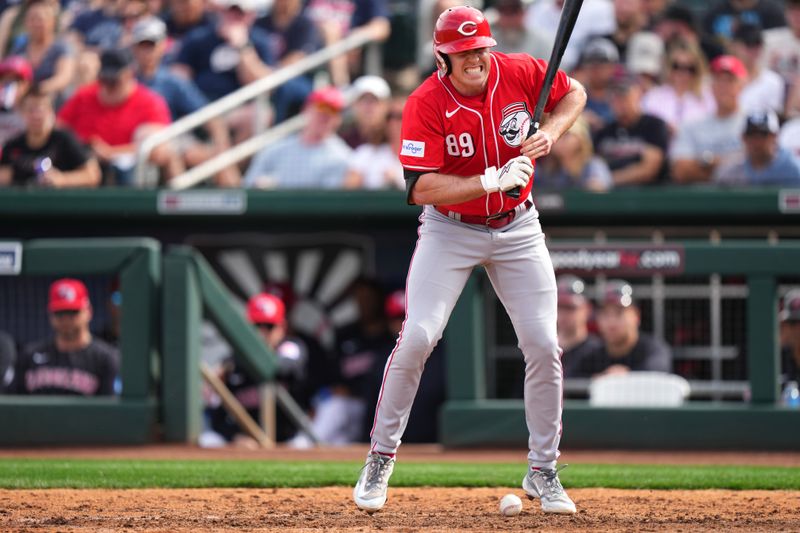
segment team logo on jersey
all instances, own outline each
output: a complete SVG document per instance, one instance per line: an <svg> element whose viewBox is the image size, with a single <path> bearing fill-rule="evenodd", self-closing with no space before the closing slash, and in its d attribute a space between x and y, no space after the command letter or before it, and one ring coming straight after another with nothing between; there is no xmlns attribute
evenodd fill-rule
<svg viewBox="0 0 800 533"><path fill-rule="evenodd" d="M531 115L528 110L525 102L515 102L505 107L502 112L503 116L499 129L499 133L507 145L513 147L519 147L526 137L531 124Z"/></svg>
<svg viewBox="0 0 800 533"><path fill-rule="evenodd" d="M405 140L405 138L402 142L401 155L420 158L424 157L425 151L425 142L412 140Z"/></svg>

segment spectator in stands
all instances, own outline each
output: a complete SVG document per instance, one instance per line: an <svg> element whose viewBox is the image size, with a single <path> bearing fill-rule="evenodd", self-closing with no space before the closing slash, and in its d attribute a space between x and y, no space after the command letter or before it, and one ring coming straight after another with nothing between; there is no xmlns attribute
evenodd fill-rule
<svg viewBox="0 0 800 533"><path fill-rule="evenodd" d="M788 88L789 99L787 103L786 116L794 116L800 113L800 90L797 82L800 75L800 0L784 0L784 13L788 26L769 29L764 32L764 49L763 54L767 68L781 75Z"/></svg>
<svg viewBox="0 0 800 533"><path fill-rule="evenodd" d="M706 32L715 37L723 43L727 43L732 39L735 29L744 23L754 23L766 29L781 27L786 25L780 5L773 0L720 0L705 13L703 25Z"/></svg>
<svg viewBox="0 0 800 533"><path fill-rule="evenodd" d="M794 289L786 293L783 299L783 308L780 314L780 331L782 366L782 384L792 381L800 382L800 289Z"/></svg>
<svg viewBox="0 0 800 533"><path fill-rule="evenodd" d="M302 0L275 0L269 13L256 21L256 25L268 33L272 49L271 54L276 60L276 67L284 67L296 62L319 49L321 42L316 26L304 12ZM312 89L312 75L305 74L288 81L274 91L272 101L275 108L275 122L278 123L300 111L305 100Z"/></svg>
<svg viewBox="0 0 800 533"><path fill-rule="evenodd" d="M674 40L686 41L694 44L702 50L706 60L708 62L725 53L725 48L721 43L699 29L699 25L691 8L682 4L673 3L666 8L662 15L653 26L653 30L668 47Z"/></svg>
<svg viewBox="0 0 800 533"><path fill-rule="evenodd" d="M137 78L139 82L164 98L174 121L198 110L208 104L208 100L192 81L174 73L162 64L167 45L166 25L157 17L147 17L136 22L132 34L134 59ZM205 128L211 143L204 143L193 133L188 133L181 137L176 144L179 148L185 165L191 168L209 159L230 146L230 136L224 121L220 117L209 120ZM241 178L238 168L231 166L217 174L214 182L219 186L239 186Z"/></svg>
<svg viewBox="0 0 800 533"><path fill-rule="evenodd" d="M586 287L584 281L573 275L561 275L557 280L558 295L557 318L557 330L559 346L564 350L561 358L564 378L574 377L581 362L588 355L601 349L603 344L600 338L589 332L588 325L592 312L592 305L586 294Z"/></svg>
<svg viewBox="0 0 800 533"><path fill-rule="evenodd" d="M598 302L597 315L598 328L603 340L603 345L599 350L593 351L582 358L574 373L574 377L589 377L601 374L626 373L630 371L649 371L672 372L672 356L670 348L663 342L645 333L639 332L640 320L640 311L634 299L632 286L624 280L607 280Z"/></svg>
<svg viewBox="0 0 800 533"><path fill-rule="evenodd" d="M307 364L308 356L306 348L300 340L289 336L284 302L276 296L268 293L259 293L249 299L247 306L247 315L249 322L255 326L264 342L277 356L276 379L279 385L285 387L290 392L305 380L308 372ZM223 362L219 377L255 421L261 420L261 400L260 387L263 383L255 379L236 361L235 357L230 357ZM235 420L220 406L211 410L210 417L212 430L230 442L243 447L257 447L256 443L242 431ZM276 414L276 440L280 442L286 441L295 434L295 429L281 409Z"/></svg>
<svg viewBox="0 0 800 533"><path fill-rule="evenodd" d="M73 52L69 46L58 34L58 21L59 7L50 0L29 0L24 21L25 35L11 50L11 54L25 57L33 67L33 80L38 86L40 91L52 94L56 97L57 103L61 101L63 93L73 82L76 65Z"/></svg>
<svg viewBox="0 0 800 533"><path fill-rule="evenodd" d="M81 88L67 101L58 114L59 121L73 130L81 141L91 146L101 163L112 167L115 181L119 185L132 185L136 146L143 138L170 123L169 110L163 98L137 82L135 77L132 54L127 49L110 49L102 52L99 81ZM150 161L162 169L162 175L168 180L184 171L179 157L169 145L163 143L151 153Z"/></svg>
<svg viewBox="0 0 800 533"><path fill-rule="evenodd" d="M186 78L193 79L209 100L213 101L233 92L241 87L265 76L271 72L269 65L273 63L269 42L269 37L263 29L253 26L256 16L252 0L214 0L217 11L216 24L197 27L185 36L177 56L175 68L179 68Z"/></svg>
<svg viewBox="0 0 800 533"><path fill-rule="evenodd" d="M587 102L582 115L590 126L592 132L595 133L613 121L614 115L611 107L609 85L619 65L619 54L612 42L603 38L596 38L589 41L581 54L579 64L574 76L586 86L587 96Z"/></svg>
<svg viewBox="0 0 800 533"><path fill-rule="evenodd" d="M571 71L577 64L582 50L590 38L594 36L611 34L615 28L615 14L614 5L611 0L586 0L582 7L563 57L561 67L566 71ZM531 5L526 14L526 26L534 31L540 31L543 38L548 42L553 43L563 5L565 0L540 0Z"/></svg>
<svg viewBox="0 0 800 533"><path fill-rule="evenodd" d="M0 187L8 185L61 188L84 187L95 187L100 184L101 172L97 161L75 137L70 131L55 128L55 114L52 95L42 91L35 85L23 98L21 105L21 113L25 123L25 129L23 133L5 143L0 158Z"/></svg>
<svg viewBox="0 0 800 533"><path fill-rule="evenodd" d="M637 78L621 66L612 79L610 86L612 108L616 119L598 132L595 137L594 142L597 154L607 162L612 174L614 186L638 185L658 182L667 179L667 152L669 140L669 132L666 123L661 119L642 112L641 103L642 91L637 82Z"/></svg>
<svg viewBox="0 0 800 533"><path fill-rule="evenodd" d="M14 376L14 368L16 363L17 355L16 345L12 336L4 331L0 331L0 395L9 392Z"/></svg>
<svg viewBox="0 0 800 533"><path fill-rule="evenodd" d="M627 49L626 65L629 71L638 77L638 83L645 93L659 85L662 80L665 50L664 43L657 34L650 32L639 32L631 37Z"/></svg>
<svg viewBox="0 0 800 533"><path fill-rule="evenodd" d="M341 114L344 107L344 99L340 91L333 87L316 90L309 95L305 108L308 119L301 132L266 147L255 156L244 178L247 187L270 188L298 188L329 189L342 187L345 175L352 152L343 140L335 133L341 123Z"/></svg>
<svg viewBox="0 0 800 533"><path fill-rule="evenodd" d="M789 150L779 146L777 136L780 128L778 116L772 111L757 111L748 114L742 136L744 145L745 159L740 163L725 169L719 176L719 183L727 185L752 186L800 186L800 163Z"/></svg>
<svg viewBox="0 0 800 533"><path fill-rule="evenodd" d="M11 56L0 62L0 144L4 144L13 137L24 131L25 124L18 108L22 98L28 91L32 82L33 76L32 68L26 59L15 56Z"/></svg>
<svg viewBox="0 0 800 533"><path fill-rule="evenodd" d="M644 112L660 118L668 124L671 134L675 134L683 124L704 119L712 115L717 108L708 81L708 69L701 51L692 43L685 41L673 41L667 54L665 83L645 93L642 102L642 108Z"/></svg>
<svg viewBox="0 0 800 533"><path fill-rule="evenodd" d="M603 36L611 41L618 49L620 60L623 64L627 64L628 52L628 46L631 39L644 31L649 21L644 6L644 0L613 0L615 23L615 29Z"/></svg>
<svg viewBox="0 0 800 533"><path fill-rule="evenodd" d="M340 137L352 148L356 148L380 135L385 131L387 115L391 99L391 91L389 85L379 76L368 75L357 78L352 87L352 113L340 129Z"/></svg>
<svg viewBox="0 0 800 533"><path fill-rule="evenodd" d="M324 45L328 46L356 32L367 35L373 41L382 42L389 36L390 28L386 0L310 0L306 5L306 11L311 19L318 27ZM341 87L348 85L352 74L358 75L360 71L361 54L357 51L332 59L330 63L331 78L334 85Z"/></svg>
<svg viewBox="0 0 800 533"><path fill-rule="evenodd" d="M48 308L50 323L54 333L53 338L36 342L25 349L16 364L12 389L16 394L47 394L97 396L115 395L115 383L119 367L119 351L93 336L89 328L92 317L92 308L86 287L80 280L65 278L56 281L50 286Z"/></svg>
<svg viewBox="0 0 800 533"><path fill-rule="evenodd" d="M744 125L745 117L739 106L739 96L747 77L747 71L743 63L733 56L726 55L716 58L710 65L712 76L712 91L716 104L716 113L705 120L688 123L681 128L671 148L672 174L673 180L679 183L703 182L714 181L721 171L741 160L743 149L740 133Z"/></svg>
<svg viewBox="0 0 800 533"><path fill-rule="evenodd" d="M588 126L585 121L579 119L562 136L554 145L550 154L542 159L537 160L535 180L537 189L565 189L576 188L599 192L608 190L612 185L611 173L605 161L595 155Z"/></svg>
<svg viewBox="0 0 800 533"><path fill-rule="evenodd" d="M497 20L492 25L492 35L498 44L492 50L503 53L513 53L524 52L534 57L549 59L552 48L552 41L548 41L541 33L540 26L530 27L525 24L525 6L521 0L500 0L494 2L493 6L498 14Z"/></svg>
<svg viewBox="0 0 800 533"><path fill-rule="evenodd" d="M206 8L206 4L205 0L167 0L168 7L165 22L167 26L167 32L175 47L179 49L184 37L192 31L201 27L215 25L214 14Z"/></svg>
<svg viewBox="0 0 800 533"><path fill-rule="evenodd" d="M398 157L401 141L401 127L402 115L405 99L398 99L391 102L389 111L383 128L374 130L373 137L356 148L350 161L344 184L344 188L379 189L405 189L405 183L403 175L403 169Z"/></svg>
<svg viewBox="0 0 800 533"><path fill-rule="evenodd" d="M740 96L740 106L744 112L770 109L781 115L783 111L785 102L785 83L781 76L763 66L763 34L760 27L750 24L743 24L735 30L731 50L742 62L747 70L749 76Z"/></svg>
<svg viewBox="0 0 800 533"><path fill-rule="evenodd" d="M6 57L11 49L25 39L24 35L25 31L25 20L28 8L32 2L29 0L22 0L11 5L2 11L0 18L0 57ZM58 0L49 0L56 9L60 9Z"/></svg>

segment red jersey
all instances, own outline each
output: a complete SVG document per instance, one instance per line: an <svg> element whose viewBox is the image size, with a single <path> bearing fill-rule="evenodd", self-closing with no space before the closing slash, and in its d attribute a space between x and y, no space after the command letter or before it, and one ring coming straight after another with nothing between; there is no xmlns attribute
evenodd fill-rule
<svg viewBox="0 0 800 533"><path fill-rule="evenodd" d="M404 168L416 172L430 172L467 177L482 174L487 167L501 167L510 159L520 155L520 146L525 139L547 67L547 62L524 54L507 54L491 52L487 89L484 94L470 97L459 94L447 76L442 77L436 71L411 94L404 108L400 160ZM533 178L516 200L501 192L493 193L455 205L444 205L440 207L463 214L487 216L510 210L526 200L533 184ZM550 112L570 88L570 78L562 71L557 72L544 112Z"/></svg>
<svg viewBox="0 0 800 533"><path fill-rule="evenodd" d="M87 143L95 136L100 138L112 147L133 143L135 130L143 124L169 124L171 120L168 108L163 98L139 83L127 100L116 106L102 105L99 100L99 84L93 83L78 90L64 105L58 114L59 121L70 127L81 140Z"/></svg>

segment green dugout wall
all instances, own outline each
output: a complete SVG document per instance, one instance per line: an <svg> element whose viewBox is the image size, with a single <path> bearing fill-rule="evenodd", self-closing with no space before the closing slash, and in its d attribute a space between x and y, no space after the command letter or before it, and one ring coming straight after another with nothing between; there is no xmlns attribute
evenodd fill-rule
<svg viewBox="0 0 800 533"><path fill-rule="evenodd" d="M197 190L183 192L108 189L93 191L0 191L0 239L25 242L23 274L72 275L121 272L125 304L140 306L125 316L124 331L132 331L123 344L123 395L117 399L61 399L0 397L0 444L75 442L103 442L192 441L199 427L199 377L195 375L199 317L205 313L221 325L257 365L268 357L252 348L253 334L236 314L222 286L191 248L172 248L198 233L232 234L242 232L306 234L321 231L344 231L372 237L377 245L378 273L404 277L416 233L418 208L406 206L402 192L287 192ZM650 241L651 235L685 247L685 273L729 272L746 277L750 294L747 306L751 404L693 403L681 409L595 409L580 401L565 403L564 444L570 446L796 449L800 440L800 414L775 407L777 360L775 349L776 275L798 276L799 255L793 244L800 235L800 190L718 190L694 188L628 189L600 195L572 191L562 194L538 194L537 201L546 233L557 239L588 239L600 231L612 242L629 239ZM482 276L478 272L469 283L447 331L448 399L441 416L442 441L448 445L523 444L526 432L521 401L486 399L482 348L487 341L483 327ZM710 246L708 239L713 234L722 238L720 246ZM109 239L102 246L85 236ZM257 372L270 375L269 362ZM160 379L154 379L152 367L160 369Z"/></svg>

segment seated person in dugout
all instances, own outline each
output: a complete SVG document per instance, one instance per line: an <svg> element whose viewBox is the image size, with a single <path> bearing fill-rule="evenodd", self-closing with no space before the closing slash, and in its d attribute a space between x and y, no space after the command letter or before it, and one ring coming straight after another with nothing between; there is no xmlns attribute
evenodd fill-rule
<svg viewBox="0 0 800 533"><path fill-rule="evenodd" d="M557 332L559 344L563 351L562 360L563 373L565 378L575 377L578 366L583 358L589 354L602 348L603 342L599 337L589 332L588 324L592 313L592 304L585 294L586 288L585 283L579 278L573 275L561 275L557 280Z"/></svg>
<svg viewBox="0 0 800 533"><path fill-rule="evenodd" d="M597 322L599 331L603 340L603 346L587 354L578 362L572 377L590 377L603 374L626 373L632 371L649 371L672 372L672 356L670 348L662 341L639 331L640 323L640 310L634 299L632 286L626 280L607 280L600 295L597 307Z"/></svg>
<svg viewBox="0 0 800 533"><path fill-rule="evenodd" d="M52 338L35 342L24 350L17 362L10 392L18 394L103 396L115 394L115 383L119 367L119 351L103 341L94 337L88 328L92 317L92 308L86 286L80 280L65 278L56 281L50 286L48 309L50 321L54 334Z"/></svg>

